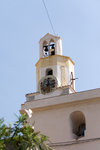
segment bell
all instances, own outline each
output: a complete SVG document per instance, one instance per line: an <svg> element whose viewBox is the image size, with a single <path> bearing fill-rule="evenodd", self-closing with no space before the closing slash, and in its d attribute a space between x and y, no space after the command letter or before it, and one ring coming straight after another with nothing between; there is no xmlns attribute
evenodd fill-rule
<svg viewBox="0 0 100 150"><path fill-rule="evenodd" d="M55 47L55 44L52 44L52 49L56 48Z"/></svg>
<svg viewBox="0 0 100 150"><path fill-rule="evenodd" d="M46 51L48 51L48 46L43 46L44 51L48 52Z"/></svg>
<svg viewBox="0 0 100 150"><path fill-rule="evenodd" d="M52 50L53 49L55 48L55 44L52 44L50 45Z"/></svg>

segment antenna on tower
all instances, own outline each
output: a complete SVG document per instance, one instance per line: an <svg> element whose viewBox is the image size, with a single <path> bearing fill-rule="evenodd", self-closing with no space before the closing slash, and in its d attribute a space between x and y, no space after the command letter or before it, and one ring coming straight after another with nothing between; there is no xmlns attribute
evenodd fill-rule
<svg viewBox="0 0 100 150"><path fill-rule="evenodd" d="M56 35L52 22L47 8L44 0L42 0L44 6L49 20L52 30L54 34L55 35Z"/></svg>
<svg viewBox="0 0 100 150"><path fill-rule="evenodd" d="M73 78L70 80L75 80L79 78Z"/></svg>

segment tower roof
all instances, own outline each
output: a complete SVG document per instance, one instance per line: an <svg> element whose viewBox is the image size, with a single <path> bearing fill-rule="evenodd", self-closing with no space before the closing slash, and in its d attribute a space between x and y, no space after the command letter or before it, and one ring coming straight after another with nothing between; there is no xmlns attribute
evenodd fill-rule
<svg viewBox="0 0 100 150"><path fill-rule="evenodd" d="M43 40L50 38L53 38L62 39L58 36L56 36L49 33L48 33L42 37L39 41L39 43L42 39Z"/></svg>

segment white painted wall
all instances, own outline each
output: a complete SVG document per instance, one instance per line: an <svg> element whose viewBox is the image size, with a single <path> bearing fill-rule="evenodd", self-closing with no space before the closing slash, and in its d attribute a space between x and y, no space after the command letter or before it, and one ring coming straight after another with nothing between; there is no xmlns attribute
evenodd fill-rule
<svg viewBox="0 0 100 150"><path fill-rule="evenodd" d="M23 105L22 106L22 110L31 108L33 111L33 117L31 118L31 122L32 124L35 120L35 129L36 131L40 131L41 133L46 135L49 136L52 143L74 143L67 146L58 146L53 148L56 150L82 150L99 150L100 146L100 89L96 89L94 90L86 91L73 94L58 96L52 96L47 98L39 99L28 102L27 102ZM70 115L76 111L80 111L84 114L86 122L86 127L85 136L79 139L78 142L74 139L73 140L72 131L72 127L70 123ZM93 139L97 139L94 142ZM88 142L86 141L89 140Z"/></svg>
<svg viewBox="0 0 100 150"><path fill-rule="evenodd" d="M80 140L84 140L94 138L99 138L100 136L100 101L98 102L91 102L91 99L89 103L79 103L70 105L66 105L55 107L53 109L53 107L49 109L49 108L45 110L35 111L34 114L33 119L32 117L33 123L35 120L35 130L37 130L41 131L41 133L45 134L50 137L50 139L52 143L67 142L71 141L75 141L77 140L73 139L70 122L70 114L75 111L80 111L85 115L86 123L86 127L85 136L80 139ZM83 150L82 143L77 145L71 146L69 147L73 150L76 150L78 146L80 148L82 148L78 150ZM84 147L86 145L86 150L91 150L89 144L83 144ZM57 99L56 96L55 99ZM97 150L99 149L94 149ZM89 145L89 149L88 148ZM58 147L57 148L58 150Z"/></svg>

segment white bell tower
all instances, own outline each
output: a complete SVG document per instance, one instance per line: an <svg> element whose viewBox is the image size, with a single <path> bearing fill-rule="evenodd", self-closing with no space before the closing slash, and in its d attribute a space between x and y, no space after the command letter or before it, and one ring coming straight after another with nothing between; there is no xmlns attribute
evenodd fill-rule
<svg viewBox="0 0 100 150"><path fill-rule="evenodd" d="M62 41L60 37L51 35L52 34L47 33L44 37L40 39L39 44L39 52L40 56L38 57L42 58L53 55L62 55Z"/></svg>
<svg viewBox="0 0 100 150"><path fill-rule="evenodd" d="M53 82L53 81L46 81L48 77L53 77L53 79L56 78L56 81L55 80L54 82L56 82L56 88L55 89L68 86L66 87L73 89L72 91L75 90L74 70L74 63L71 59L70 57L62 56L62 41L60 37L59 36L55 36L48 33L44 36L44 37L40 39L39 44L39 60L36 65L36 69L37 85L37 92L41 92L41 88L46 88L50 83L48 82ZM51 91L53 91L52 89ZM46 93L45 91L44 93ZM48 91L47 93L49 93ZM51 85L52 87L52 84Z"/></svg>

